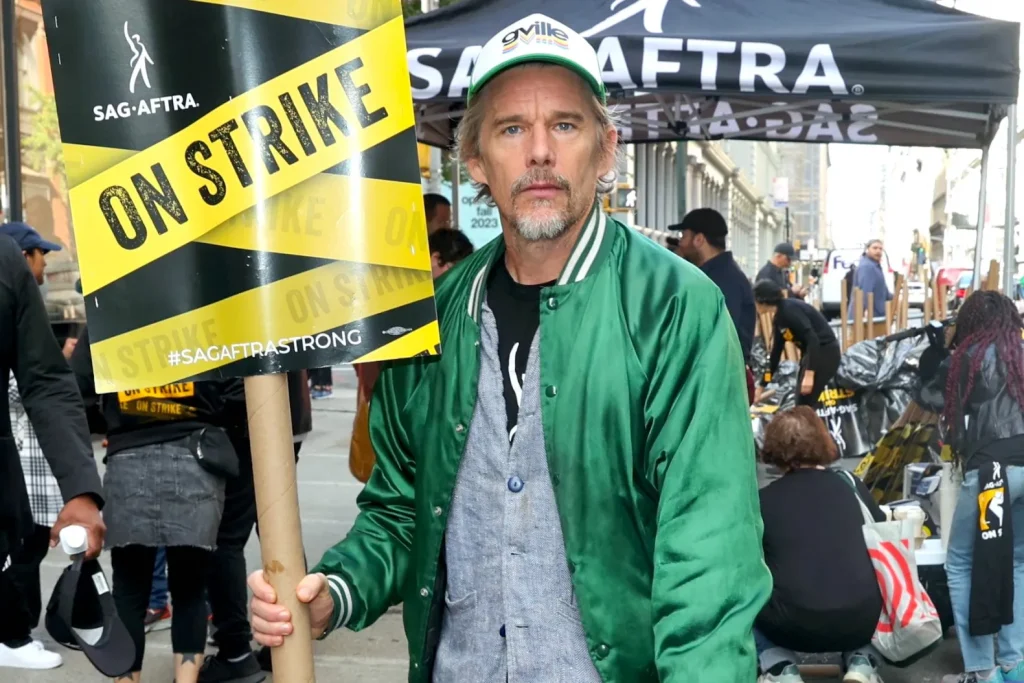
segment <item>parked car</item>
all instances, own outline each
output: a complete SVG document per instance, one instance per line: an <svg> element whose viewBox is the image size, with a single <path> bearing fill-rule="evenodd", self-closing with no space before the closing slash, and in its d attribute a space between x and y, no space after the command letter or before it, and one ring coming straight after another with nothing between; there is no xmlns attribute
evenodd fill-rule
<svg viewBox="0 0 1024 683"><path fill-rule="evenodd" d="M907 285L908 289L908 306L923 309L927 295L927 286L923 283L919 281L908 281Z"/></svg>
<svg viewBox="0 0 1024 683"><path fill-rule="evenodd" d="M948 307L950 311L954 311L958 309L968 294L973 284L973 272L968 271L961 274L957 282L955 287L949 289L949 303Z"/></svg>
<svg viewBox="0 0 1024 683"><path fill-rule="evenodd" d="M841 306L842 288L846 274L859 262L864 250L860 248L834 249L829 252L825 260L820 282L821 302L822 313L827 317L838 316ZM883 251L882 266L889 292L894 292L894 275L887 253Z"/></svg>

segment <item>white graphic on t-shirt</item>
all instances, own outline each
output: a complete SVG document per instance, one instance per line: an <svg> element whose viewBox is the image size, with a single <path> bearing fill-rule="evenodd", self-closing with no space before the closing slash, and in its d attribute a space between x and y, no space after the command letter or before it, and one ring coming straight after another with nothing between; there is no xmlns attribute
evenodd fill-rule
<svg viewBox="0 0 1024 683"><path fill-rule="evenodd" d="M842 434L842 421L841 416L829 417L829 429L832 437L840 451L845 450L846 444Z"/></svg>
<svg viewBox="0 0 1024 683"><path fill-rule="evenodd" d="M516 361L519 344L517 341L512 347L508 358L507 369L510 382L517 401L517 412L521 406L522 388L522 384L525 380L525 374L520 378L516 372ZM517 418L517 424L512 427L509 434L510 443L513 440L518 426L518 416Z"/></svg>

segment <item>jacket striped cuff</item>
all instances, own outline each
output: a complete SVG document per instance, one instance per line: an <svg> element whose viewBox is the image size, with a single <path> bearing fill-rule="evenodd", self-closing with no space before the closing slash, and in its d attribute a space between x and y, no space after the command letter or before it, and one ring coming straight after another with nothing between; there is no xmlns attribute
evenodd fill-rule
<svg viewBox="0 0 1024 683"><path fill-rule="evenodd" d="M341 577L332 574L327 576L327 581L333 603L333 609L331 618L325 631L319 638L322 639L332 632L347 625L352 615L353 605L351 592L348 585Z"/></svg>

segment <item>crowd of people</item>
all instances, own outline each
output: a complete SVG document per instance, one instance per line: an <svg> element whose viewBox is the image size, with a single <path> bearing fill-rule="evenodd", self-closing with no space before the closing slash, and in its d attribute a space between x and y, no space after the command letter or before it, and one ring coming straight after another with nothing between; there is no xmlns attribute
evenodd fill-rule
<svg viewBox="0 0 1024 683"><path fill-rule="evenodd" d="M295 594L309 609L313 638L372 625L393 605L403 603L412 683L495 683L512 680L586 683L801 682L798 652L841 652L846 683L880 683L882 658L871 645L883 601L861 530L866 518L885 515L856 478L832 467L838 451L813 406L839 364L839 345L831 328L784 273L796 254L781 244L752 284L727 250L728 225L718 212L701 208L684 217L672 254L601 211L600 196L616 188L619 139L595 51L583 37L555 20L535 14L516 24L544 21L565 46L523 41L509 49L502 30L483 45L472 74L456 151L483 200L498 206L503 236L478 249L451 226L448 201L430 194L424 199L443 355L394 363L362 364L350 466L364 486L354 527L311 568ZM0 441L0 668L51 668L61 661L30 636L40 614L39 562L66 526L86 528L89 558L110 551L115 607L135 646L135 662L117 681L140 681L147 631L170 627L177 683L259 683L270 666L268 653L294 631L292 619L261 570L248 575L248 607L243 549L257 524L242 380L191 382L96 397L87 327L62 349L52 335L39 289L47 252L59 249L23 223L0 226L0 369L11 420ZM996 292L977 292L963 304L950 348L931 348L921 360L920 404L940 414L965 476L949 539L948 579L966 672L949 675L943 683L1024 682L1024 535L1013 536L1013 522L1024 526L1024 326L1012 302ZM759 491L748 407L770 383L788 341L802 351L796 407L778 413L767 428L760 457L783 475ZM289 373L295 458L312 426L311 400L328 396L334 381L325 373ZM754 378L750 359L757 312L774 314L774 343L767 374ZM864 289L876 288L879 244L872 242L854 276ZM103 424L106 472L102 483L92 453L90 425ZM210 619L217 653L205 657ZM98 406L100 418L87 419L86 405Z"/></svg>

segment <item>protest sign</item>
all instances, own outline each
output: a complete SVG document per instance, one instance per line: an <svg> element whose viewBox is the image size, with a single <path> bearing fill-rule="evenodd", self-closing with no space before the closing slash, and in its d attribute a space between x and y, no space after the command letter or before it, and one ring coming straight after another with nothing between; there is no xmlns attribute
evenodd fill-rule
<svg viewBox="0 0 1024 683"><path fill-rule="evenodd" d="M415 145L415 133L400 3L396 0L90 0L47 0L43 6L98 393L120 391L216 377L258 375L352 361L379 360L437 353L439 341Z"/></svg>

